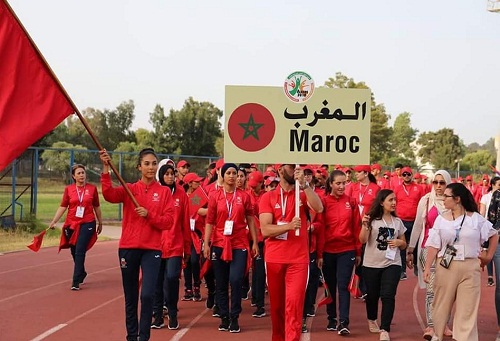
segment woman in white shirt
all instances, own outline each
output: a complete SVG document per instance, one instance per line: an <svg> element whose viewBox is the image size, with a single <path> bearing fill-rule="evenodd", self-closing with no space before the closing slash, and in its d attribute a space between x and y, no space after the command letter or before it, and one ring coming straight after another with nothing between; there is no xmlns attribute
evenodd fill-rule
<svg viewBox="0 0 500 341"><path fill-rule="evenodd" d="M498 243L497 231L493 229L492 224L478 213L477 206L471 193L463 184L457 183L448 184L444 193L444 205L447 210L441 215L437 217L425 245L428 250L424 273L424 281L429 282L431 278L431 264L436 261L433 313L434 331L438 340L442 340L446 324L454 303L456 307L453 324L453 339L460 341L478 341L477 316L480 298L481 270L492 259ZM481 253L481 245L488 240L490 246L488 251Z"/></svg>
<svg viewBox="0 0 500 341"><path fill-rule="evenodd" d="M370 333L380 333L380 341L390 341L389 335L391 324L395 309L395 299L397 287L400 281L401 267L401 260L400 251L406 248L405 234L406 229L401 220L395 216L396 202L394 191L386 189L378 192L367 215L363 216L362 227L359 237L361 243L366 245L363 258L362 275L365 281L367 289L366 304L367 317ZM380 329L377 322L379 299L382 303L381 319Z"/></svg>

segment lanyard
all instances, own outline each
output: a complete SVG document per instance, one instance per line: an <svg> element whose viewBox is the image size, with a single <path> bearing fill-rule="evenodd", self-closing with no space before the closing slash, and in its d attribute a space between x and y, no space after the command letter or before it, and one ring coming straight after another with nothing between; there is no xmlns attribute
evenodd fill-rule
<svg viewBox="0 0 500 341"><path fill-rule="evenodd" d="M358 185L360 186L359 189L359 203L361 204L365 194L367 190L369 185L365 186L362 187L365 187L365 189L362 193L361 190L362 186L361 183Z"/></svg>
<svg viewBox="0 0 500 341"><path fill-rule="evenodd" d="M76 188L79 204L81 205L83 201L83 199L85 192L85 184L81 193L80 192L78 188L78 186L76 186Z"/></svg>
<svg viewBox="0 0 500 341"><path fill-rule="evenodd" d="M283 193L283 189L284 188L280 187L281 198L281 203L282 219L284 219L285 218L287 202L287 198L288 197L284 198Z"/></svg>
<svg viewBox="0 0 500 341"><path fill-rule="evenodd" d="M466 212L464 212L464 215L462 220L460 224L460 227L456 230L456 234L454 242L455 243L459 241L459 235L463 224L466 216Z"/></svg>
<svg viewBox="0 0 500 341"><path fill-rule="evenodd" d="M228 219L230 219L232 211L233 205L236 195L236 188L233 194L233 197L230 204L228 200L227 201L227 197L225 188L223 188L224 196L225 197L226 205L228 212Z"/></svg>
<svg viewBox="0 0 500 341"><path fill-rule="evenodd" d="M405 184L403 182L402 186L404 191L409 198L409 193L407 189L406 188Z"/></svg>

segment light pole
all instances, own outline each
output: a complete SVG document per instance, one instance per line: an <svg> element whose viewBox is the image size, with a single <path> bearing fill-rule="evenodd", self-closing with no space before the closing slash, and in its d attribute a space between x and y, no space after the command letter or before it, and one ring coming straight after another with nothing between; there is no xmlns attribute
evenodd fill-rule
<svg viewBox="0 0 500 341"><path fill-rule="evenodd" d="M456 159L455 161L457 164L457 171L456 178L458 179L459 176L460 178L460 162L463 160L461 159Z"/></svg>

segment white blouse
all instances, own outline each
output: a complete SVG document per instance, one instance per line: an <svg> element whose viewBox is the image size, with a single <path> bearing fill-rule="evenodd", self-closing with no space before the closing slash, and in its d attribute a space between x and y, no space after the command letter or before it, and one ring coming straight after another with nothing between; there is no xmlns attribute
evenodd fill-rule
<svg viewBox="0 0 500 341"><path fill-rule="evenodd" d="M429 232L429 236L426 242L426 247L433 247L439 250L437 257L443 257L447 245L464 245L465 258L477 258L481 251L481 245L492 236L498 233L492 226L492 224L478 213L474 212L471 216L467 215L464 220L462 215L451 221L447 220L441 216L437 217L432 228ZM454 240L458 237L458 241ZM463 224L461 225L463 219Z"/></svg>

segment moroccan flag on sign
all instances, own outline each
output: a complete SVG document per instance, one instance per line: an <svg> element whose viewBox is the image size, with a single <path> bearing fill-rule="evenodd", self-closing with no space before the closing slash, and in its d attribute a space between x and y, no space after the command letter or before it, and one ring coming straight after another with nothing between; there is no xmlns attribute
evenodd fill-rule
<svg viewBox="0 0 500 341"><path fill-rule="evenodd" d="M2 148L0 155L0 171L31 145L52 130L68 116L74 112L72 104L66 96L64 91L53 76L49 67L12 10L5 0L0 0L0 144Z"/></svg>
<svg viewBox="0 0 500 341"><path fill-rule="evenodd" d="M43 230L42 232L35 236L34 235L33 241L30 245L26 246L32 250L32 251L37 252L40 250L42 244L43 238L46 233L47 230Z"/></svg>
<svg viewBox="0 0 500 341"><path fill-rule="evenodd" d="M198 209L203 207L208 203L208 199L207 195L200 185L196 190L189 194L189 211L190 217L194 217L198 210Z"/></svg>

